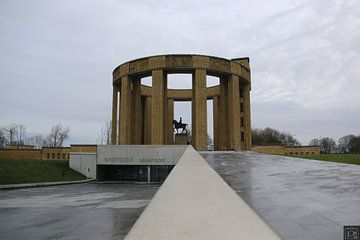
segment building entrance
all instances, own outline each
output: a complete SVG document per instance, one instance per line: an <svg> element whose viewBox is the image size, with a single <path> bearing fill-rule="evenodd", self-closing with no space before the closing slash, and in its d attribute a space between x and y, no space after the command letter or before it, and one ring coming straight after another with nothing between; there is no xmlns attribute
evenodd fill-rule
<svg viewBox="0 0 360 240"><path fill-rule="evenodd" d="M174 166L172 165L97 165L97 181L126 181L147 182L163 182L172 170Z"/></svg>

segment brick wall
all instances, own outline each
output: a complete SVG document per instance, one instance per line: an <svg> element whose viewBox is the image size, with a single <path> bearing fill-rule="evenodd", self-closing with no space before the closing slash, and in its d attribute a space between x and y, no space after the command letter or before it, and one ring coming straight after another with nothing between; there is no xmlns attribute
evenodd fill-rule
<svg viewBox="0 0 360 240"><path fill-rule="evenodd" d="M290 155L295 155L314 154L320 154L320 148L315 146L304 146L294 147L274 146L255 146L250 149L253 151L261 153L273 154Z"/></svg>
<svg viewBox="0 0 360 240"><path fill-rule="evenodd" d="M91 152L96 153L96 145L71 145L71 147L61 147L57 148L49 147L44 147L41 149L0 149L0 159L9 160L17 159L40 160L69 160L69 152Z"/></svg>

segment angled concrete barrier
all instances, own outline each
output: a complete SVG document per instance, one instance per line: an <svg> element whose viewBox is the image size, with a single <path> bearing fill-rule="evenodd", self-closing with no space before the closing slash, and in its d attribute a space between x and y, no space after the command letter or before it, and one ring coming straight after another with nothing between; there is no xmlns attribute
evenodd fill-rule
<svg viewBox="0 0 360 240"><path fill-rule="evenodd" d="M272 230L223 180L190 145L180 159L176 166L156 194L150 203L141 215L125 239L127 240L148 239L164 240L175 239L203 239L209 240L230 239L265 240L280 239Z"/></svg>
<svg viewBox="0 0 360 240"><path fill-rule="evenodd" d="M96 153L80 152L81 153L72 152L70 153L69 166L70 168L80 173L88 178L95 179L96 179Z"/></svg>

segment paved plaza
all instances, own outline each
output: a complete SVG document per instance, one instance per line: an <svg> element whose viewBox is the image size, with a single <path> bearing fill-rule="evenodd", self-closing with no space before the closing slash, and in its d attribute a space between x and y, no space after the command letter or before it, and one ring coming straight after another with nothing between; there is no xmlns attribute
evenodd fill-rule
<svg viewBox="0 0 360 240"><path fill-rule="evenodd" d="M43 239L85 239L89 240L110 239L123 239L145 207L152 198L158 189L159 185L130 184L102 184L88 183L84 184L67 185L47 187L0 191L0 239L5 240L30 239L42 240Z"/></svg>
<svg viewBox="0 0 360 240"><path fill-rule="evenodd" d="M235 191L285 240L343 240L343 225L360 225L360 166L302 159L249 152L225 153L201 153L208 162Z"/></svg>
<svg viewBox="0 0 360 240"><path fill-rule="evenodd" d="M356 165L342 164L247 152L217 153L203 152L202 155L227 183L285 240L343 240L343 225L360 225L360 166ZM0 191L0 239L110 239L123 239L141 213L158 189L160 185L134 184L111 184L88 183L80 184Z"/></svg>

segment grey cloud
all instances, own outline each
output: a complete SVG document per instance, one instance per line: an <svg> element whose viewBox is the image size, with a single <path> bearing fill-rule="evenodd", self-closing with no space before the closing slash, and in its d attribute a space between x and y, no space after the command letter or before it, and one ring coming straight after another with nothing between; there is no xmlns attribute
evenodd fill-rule
<svg viewBox="0 0 360 240"><path fill-rule="evenodd" d="M72 129L70 142L95 142L101 126L111 115L111 74L113 69L122 62L149 55L172 53L195 53L215 55L228 58L250 56L253 86L252 95L252 120L255 127L274 127L294 133L304 144L313 137L328 136L337 138L349 133L360 134L356 119L360 118L360 107L358 103L360 51L358 44L360 40L360 1L317 0L313 1L302 0L292 1L279 0L269 1L252 0L236 1L120 1L112 0L104 2L94 1L65 1L57 2L41 0L28 1L14 0L3 0L0 4L0 110L0 126L13 122L23 122L29 131L45 134L52 125L60 122ZM191 110L180 104L176 111L177 117L189 118ZM183 87L174 80L173 85Z"/></svg>

